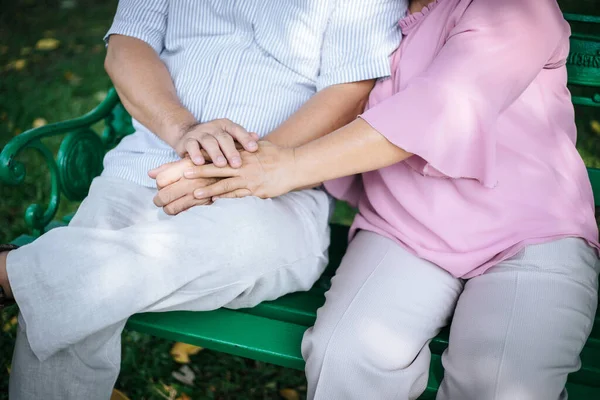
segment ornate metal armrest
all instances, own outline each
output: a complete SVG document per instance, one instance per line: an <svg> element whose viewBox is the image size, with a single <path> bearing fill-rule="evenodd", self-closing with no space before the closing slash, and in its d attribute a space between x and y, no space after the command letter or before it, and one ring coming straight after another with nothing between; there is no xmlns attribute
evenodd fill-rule
<svg viewBox="0 0 600 400"><path fill-rule="evenodd" d="M122 105L115 90L111 89L103 102L89 113L81 117L29 130L13 138L0 152L0 183L8 185L18 185L23 183L26 175L26 166L15 158L25 149L34 149L41 154L50 170L51 182L51 191L48 203L45 207L38 204L32 204L26 209L25 220L34 235L39 235L55 216L59 205L61 191L69 200L76 201L82 200L87 194L92 180L102 172L102 158L106 151L115 145L124 136L132 132L130 117ZM55 159L54 155L40 139L64 135ZM103 119L105 123L104 131L100 137L90 127Z"/></svg>

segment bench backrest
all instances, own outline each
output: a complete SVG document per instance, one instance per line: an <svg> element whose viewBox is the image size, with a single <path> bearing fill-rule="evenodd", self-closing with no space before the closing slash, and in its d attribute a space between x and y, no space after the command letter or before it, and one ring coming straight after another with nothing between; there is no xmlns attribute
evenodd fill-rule
<svg viewBox="0 0 600 400"><path fill-rule="evenodd" d="M600 17L576 14L564 14L572 29L570 54L567 60L568 78L569 85L572 92L572 101L575 106L591 107L596 108L600 107ZM600 169L587 168L594 193L596 207L600 207ZM582 126L580 122L580 141L582 134Z"/></svg>

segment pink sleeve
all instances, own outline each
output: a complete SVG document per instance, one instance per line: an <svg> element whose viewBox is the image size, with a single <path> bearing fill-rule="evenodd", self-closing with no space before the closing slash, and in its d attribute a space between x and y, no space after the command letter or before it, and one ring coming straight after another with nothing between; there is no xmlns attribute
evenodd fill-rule
<svg viewBox="0 0 600 400"><path fill-rule="evenodd" d="M352 175L325 182L324 183L325 188L330 195L337 199L348 202L353 207L357 207L363 190L362 179L360 175Z"/></svg>
<svg viewBox="0 0 600 400"><path fill-rule="evenodd" d="M394 144L415 155L406 162L424 175L475 179L488 188L496 186L496 134L493 123L525 90L542 70L563 65L570 31L555 0L473 0L452 31L443 47L429 67L403 90L364 113L361 117Z"/></svg>

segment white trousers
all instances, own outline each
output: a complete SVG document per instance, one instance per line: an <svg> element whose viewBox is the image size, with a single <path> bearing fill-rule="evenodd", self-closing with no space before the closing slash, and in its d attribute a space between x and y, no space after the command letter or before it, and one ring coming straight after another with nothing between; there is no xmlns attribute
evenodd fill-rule
<svg viewBox="0 0 600 400"><path fill-rule="evenodd" d="M120 361L120 335L127 318L135 313L180 310L204 311L224 307L234 308L249 307L294 291L308 290L326 268L329 239L328 221L331 201L323 191L311 190L291 193L272 200L253 198L219 200L212 205L195 207L176 216L168 216L151 202L156 190L139 186L123 180L101 177L94 179L90 192L69 226L50 231L31 244L9 253L7 260L8 275L15 298L20 308L20 323L13 361L9 388L11 400L33 400L108 399L118 374Z"/></svg>
<svg viewBox="0 0 600 400"><path fill-rule="evenodd" d="M455 278L440 268L411 254L392 241L376 234L362 231L352 242L333 280L324 306L318 311L316 325L305 333L302 349L308 382L308 398L322 400L397 400L416 399L425 390L431 354L427 344L449 321L453 313L449 347L442 356L445 374L437 400L554 400L567 398L564 389L567 375L580 367L579 355L590 333L597 305L598 261L596 254L583 240L572 238L527 247L514 257L465 282Z"/></svg>

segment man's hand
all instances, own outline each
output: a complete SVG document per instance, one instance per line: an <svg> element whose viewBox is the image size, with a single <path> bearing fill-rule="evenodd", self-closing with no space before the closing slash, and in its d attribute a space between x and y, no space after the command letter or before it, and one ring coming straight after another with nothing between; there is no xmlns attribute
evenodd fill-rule
<svg viewBox="0 0 600 400"><path fill-rule="evenodd" d="M238 150L235 143L237 141L247 152L255 152L258 148L257 141L259 136L255 133L249 133L241 126L227 119L219 119L204 123L194 124L184 129L182 136L173 144L173 147L181 157L189 156L195 165L202 165L207 161L200 150L205 150L215 166L220 167L224 167L228 164L234 168L238 168L243 164Z"/></svg>
<svg viewBox="0 0 600 400"><path fill-rule="evenodd" d="M166 214L171 215L175 215L192 207L200 205L207 205L212 203L211 199L198 199L194 198L193 194L195 190L200 189L208 185L216 183L219 179L211 178L188 179L182 176L184 171L194 166L193 162L188 157L181 160L163 165L149 172L149 176L156 180L158 192L154 199L154 204L158 207L162 207Z"/></svg>
<svg viewBox="0 0 600 400"><path fill-rule="evenodd" d="M260 141L258 151L254 153L241 152L242 164L241 168L217 167L211 164L200 166L191 165L184 172L184 177L188 179L199 179L220 178L217 182L205 187L199 188L194 191L194 197L198 200L213 200L217 198L237 198L249 196L256 196L262 198L271 198L284 194L297 188L295 172L294 149L281 147L266 141Z"/></svg>

